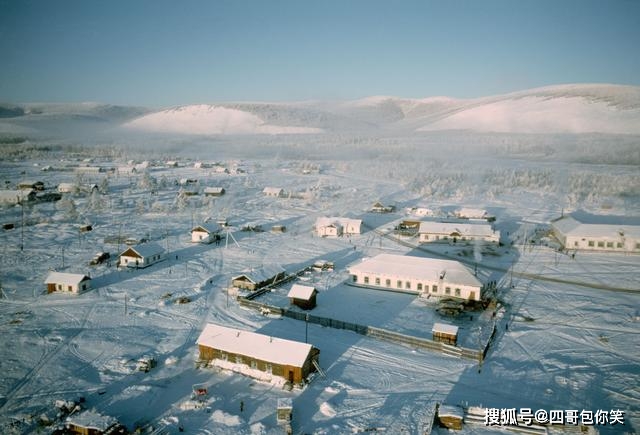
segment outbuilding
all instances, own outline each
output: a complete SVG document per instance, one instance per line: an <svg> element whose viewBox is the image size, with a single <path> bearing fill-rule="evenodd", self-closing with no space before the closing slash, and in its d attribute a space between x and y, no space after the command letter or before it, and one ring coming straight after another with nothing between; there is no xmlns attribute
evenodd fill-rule
<svg viewBox="0 0 640 435"><path fill-rule="evenodd" d="M124 252L119 255L118 265L133 268L144 268L161 261L165 259L165 251L161 246L153 242L151 242L129 247Z"/></svg>
<svg viewBox="0 0 640 435"><path fill-rule="evenodd" d="M219 197L225 194L225 189L222 187L206 187L204 190L204 195L207 196Z"/></svg>
<svg viewBox="0 0 640 435"><path fill-rule="evenodd" d="M221 228L218 224L214 223L204 223L194 227L191 231L191 241L195 243L203 243L208 244L220 239Z"/></svg>
<svg viewBox="0 0 640 435"><path fill-rule="evenodd" d="M14 205L35 201L36 199L36 192L33 190L21 189L16 190L0 190L0 203Z"/></svg>
<svg viewBox="0 0 640 435"><path fill-rule="evenodd" d="M284 195L284 191L282 188L272 187L265 187L263 190L263 194L268 197L283 197Z"/></svg>
<svg viewBox="0 0 640 435"><path fill-rule="evenodd" d="M264 380L270 380L274 377L279 377L293 384L302 383L312 372L316 371L320 351L310 344L278 338L266 335L208 323L197 340L201 360L216 366L241 372L249 376Z"/></svg>
<svg viewBox="0 0 640 435"><path fill-rule="evenodd" d="M316 297L318 292L315 287L296 284L294 284L291 288L287 296L289 299L291 304L299 307L303 309L308 310L315 308L316 304Z"/></svg>
<svg viewBox="0 0 640 435"><path fill-rule="evenodd" d="M349 267L350 280L349 284L368 288L416 294L426 297L439 297L453 298L468 301L481 301L482 283L462 264L456 261L390 254L380 254L372 258L369 258Z"/></svg>
<svg viewBox="0 0 640 435"><path fill-rule="evenodd" d="M238 288L252 291L257 290L281 280L285 277L286 271L277 265L268 265L267 266L263 266L259 269L247 271L239 275L233 277L231 281L231 285Z"/></svg>
<svg viewBox="0 0 640 435"><path fill-rule="evenodd" d="M442 342L456 346L458 334L458 327L453 325L446 324L440 323L435 323L432 328L433 340L438 342Z"/></svg>
<svg viewBox="0 0 640 435"><path fill-rule="evenodd" d="M395 211L395 206L393 205L385 205L380 202L375 202L377 203L374 203L370 210L371 212L378 213L390 213Z"/></svg>
<svg viewBox="0 0 640 435"><path fill-rule="evenodd" d="M58 292L69 292L77 294L86 291L90 289L91 278L89 276L82 274L66 273L51 271L45 281L47 289L47 293Z"/></svg>
<svg viewBox="0 0 640 435"><path fill-rule="evenodd" d="M89 410L70 415L67 419L65 425L68 432L72 434L85 435L123 434L127 432L114 417L102 415L94 411Z"/></svg>

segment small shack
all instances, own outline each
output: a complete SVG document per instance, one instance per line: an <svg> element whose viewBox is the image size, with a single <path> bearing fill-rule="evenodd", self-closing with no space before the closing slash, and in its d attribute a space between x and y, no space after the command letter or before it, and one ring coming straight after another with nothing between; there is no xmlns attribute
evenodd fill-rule
<svg viewBox="0 0 640 435"><path fill-rule="evenodd" d="M310 344L283 339L253 332L235 329L209 323L205 327L197 340L201 360L218 367L234 370L258 379L267 380L278 377L293 384L299 384L316 370L320 351Z"/></svg>
<svg viewBox="0 0 640 435"><path fill-rule="evenodd" d="M287 296L289 299L291 304L299 307L305 310L309 310L316 307L316 297L318 292L314 287L297 284L294 284L291 288Z"/></svg>
<svg viewBox="0 0 640 435"><path fill-rule="evenodd" d="M435 323L432 328L433 340L439 342L448 343L446 344L456 345L457 341L458 331L458 327L453 325L446 324L440 323Z"/></svg>
<svg viewBox="0 0 640 435"><path fill-rule="evenodd" d="M439 405L437 411L437 420L440 426L455 430L461 430L463 425L463 421L464 413L462 409L457 406L445 405Z"/></svg>
<svg viewBox="0 0 640 435"><path fill-rule="evenodd" d="M274 266L263 266L262 268L245 272L232 278L231 286L252 291L257 290L271 284L284 279L286 273L285 270L278 266L272 265Z"/></svg>
<svg viewBox="0 0 640 435"><path fill-rule="evenodd" d="M268 197L283 197L284 195L284 191L282 188L272 187L265 187L263 190L263 194Z"/></svg>
<svg viewBox="0 0 640 435"><path fill-rule="evenodd" d="M293 403L291 398L278 398L277 403L277 411L276 416L277 420L277 424L281 425L284 424L289 424L292 420L293 407Z"/></svg>
<svg viewBox="0 0 640 435"><path fill-rule="evenodd" d="M58 272L50 272L45 281L47 289L47 293L60 292L69 292L78 294L82 292L90 289L91 278L83 274L78 274Z"/></svg>
<svg viewBox="0 0 640 435"><path fill-rule="evenodd" d="M206 187L204 190L204 194L205 196L209 196L218 197L224 195L226 191L223 187Z"/></svg>
<svg viewBox="0 0 640 435"><path fill-rule="evenodd" d="M72 434L85 435L91 435L114 434L127 433L124 429L114 417L102 415L94 411L90 411L88 410L68 417L65 425L68 432Z"/></svg>
<svg viewBox="0 0 640 435"><path fill-rule="evenodd" d="M393 205L385 205L380 202L375 202L377 203L374 203L370 210L371 212L376 213L390 213L395 211L395 206Z"/></svg>
<svg viewBox="0 0 640 435"><path fill-rule="evenodd" d="M191 241L195 243L203 243L207 244L220 239L220 235L221 229L220 225L213 223L204 223L194 227L191 231Z"/></svg>
<svg viewBox="0 0 640 435"><path fill-rule="evenodd" d="M134 268L144 268L156 263L165 259L165 252L163 248L156 243L151 242L129 247L124 252L119 255L118 265Z"/></svg>

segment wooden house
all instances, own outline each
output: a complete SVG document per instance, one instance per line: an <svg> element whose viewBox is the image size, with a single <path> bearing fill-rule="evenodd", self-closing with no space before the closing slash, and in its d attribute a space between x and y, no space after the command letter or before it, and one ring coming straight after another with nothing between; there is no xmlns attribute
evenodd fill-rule
<svg viewBox="0 0 640 435"><path fill-rule="evenodd" d="M455 430L462 430L464 414L463 410L459 406L443 405L439 405L437 411L437 419L440 426Z"/></svg>
<svg viewBox="0 0 640 435"><path fill-rule="evenodd" d="M286 273L285 270L278 266L273 265L269 266L264 266L258 269L245 272L232 278L231 285L238 288L253 291L264 287L274 283L283 279Z"/></svg>
<svg viewBox="0 0 640 435"><path fill-rule="evenodd" d="M349 267L350 279L349 284L368 288L416 294L425 297L451 298L469 301L481 301L482 283L462 264L456 261L391 254L380 254L372 258L369 258Z"/></svg>
<svg viewBox="0 0 640 435"><path fill-rule="evenodd" d="M460 242L465 243L470 243L478 240L486 242L498 244L500 241L500 232L492 228L490 224L486 223L477 223L445 222L422 221L420 224L418 231L420 243L456 243Z"/></svg>
<svg viewBox="0 0 640 435"><path fill-rule="evenodd" d="M195 243L204 243L206 244L211 243L216 240L220 240L220 236L221 228L218 224L214 223L204 223L195 227L191 231L191 241Z"/></svg>
<svg viewBox="0 0 640 435"><path fill-rule="evenodd" d="M260 379L267 380L274 377L279 377L294 384L300 383L316 370L320 351L310 344L293 341L247 331L230 328L209 323L205 327L197 340L201 360L216 366L242 372L247 375Z"/></svg>
<svg viewBox="0 0 640 435"><path fill-rule="evenodd" d="M263 194L268 197L283 197L285 193L283 189L282 188L272 187L265 187L263 190Z"/></svg>
<svg viewBox="0 0 640 435"><path fill-rule="evenodd" d="M128 247L124 252L119 255L118 265L133 268L144 268L156 263L165 259L165 251L161 246L153 242Z"/></svg>
<svg viewBox="0 0 640 435"><path fill-rule="evenodd" d="M51 271L45 281L47 289L47 293L58 292L69 292L78 294L85 291L90 290L91 278L86 275Z"/></svg>
<svg viewBox="0 0 640 435"><path fill-rule="evenodd" d="M276 418L277 424L287 424L292 421L293 407L293 402L291 398L278 398L277 403Z"/></svg>
<svg viewBox="0 0 640 435"><path fill-rule="evenodd" d="M432 328L433 340L438 342L442 342L456 346L458 334L458 327L453 325L446 324L440 323L435 323Z"/></svg>
<svg viewBox="0 0 640 435"><path fill-rule="evenodd" d="M204 194L205 196L209 196L218 197L224 195L226 191L223 187L206 187L204 190Z"/></svg>
<svg viewBox="0 0 640 435"><path fill-rule="evenodd" d="M606 219L602 218L592 223L583 222L571 216L566 216L552 222L551 226L553 235L560 243L564 249L573 250L612 252L631 252L640 253L640 225L634 223L630 220L626 221L622 220L618 224L614 218Z"/></svg>
<svg viewBox="0 0 640 435"><path fill-rule="evenodd" d="M68 433L82 435L103 435L127 433L116 419L110 416L105 416L93 411L88 410L79 413L70 415L65 422L65 426Z"/></svg>
<svg viewBox="0 0 640 435"><path fill-rule="evenodd" d="M297 284L294 284L291 288L287 296L289 299L291 304L299 307L303 309L308 310L315 308L316 304L316 297L318 292L314 287Z"/></svg>

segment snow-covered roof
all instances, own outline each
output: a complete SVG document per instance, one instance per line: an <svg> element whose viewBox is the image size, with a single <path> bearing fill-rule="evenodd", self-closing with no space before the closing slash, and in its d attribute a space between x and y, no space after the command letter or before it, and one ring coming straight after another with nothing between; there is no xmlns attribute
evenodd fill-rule
<svg viewBox="0 0 640 435"><path fill-rule="evenodd" d="M0 190L0 202L7 202L16 203L27 198L33 191L31 190L21 189L23 190Z"/></svg>
<svg viewBox="0 0 640 435"><path fill-rule="evenodd" d="M242 276L245 276L253 282L256 283L262 282L270 279L281 273L286 272L283 268L277 265L263 265L261 268L252 270L246 271L232 278L234 280Z"/></svg>
<svg viewBox="0 0 640 435"><path fill-rule="evenodd" d="M456 232L463 236L490 236L495 233L490 224L480 223L475 224L467 223L458 223L438 222L426 221L420 223L419 233L438 234L443 234L448 235Z"/></svg>
<svg viewBox="0 0 640 435"><path fill-rule="evenodd" d="M224 190L224 188L222 187L207 187L204 189L204 193L222 193Z"/></svg>
<svg viewBox="0 0 640 435"><path fill-rule="evenodd" d="M278 398L277 401L277 408L279 409L283 409L287 408L288 409L292 409L293 407L293 402L291 398L287 397L283 398Z"/></svg>
<svg viewBox="0 0 640 435"><path fill-rule="evenodd" d="M148 257L164 253L164 249L158 244L154 242L149 242L147 243L141 244L131 247L124 251L122 255L129 249L134 251L143 257Z"/></svg>
<svg viewBox="0 0 640 435"><path fill-rule="evenodd" d="M297 284L294 284L291 288L287 296L287 297L292 298L304 300L309 300L313 295L313 293L317 291L314 287Z"/></svg>
<svg viewBox="0 0 640 435"><path fill-rule="evenodd" d="M362 273L383 274L406 279L427 280L431 281L438 280L444 271L444 282L452 284L480 287L482 284L464 265L456 261L439 259L425 258L392 254L380 254L372 258L367 259L353 266L349 267L349 272L353 273L357 272Z"/></svg>
<svg viewBox="0 0 640 435"><path fill-rule="evenodd" d="M266 187L263 189L263 193L268 194L278 194L282 192L283 190L282 188L272 187Z"/></svg>
<svg viewBox="0 0 640 435"><path fill-rule="evenodd" d="M352 226L359 227L363 221L361 219L357 219L342 217L318 217L316 220L316 228L320 228L329 226L337 224L343 226Z"/></svg>
<svg viewBox="0 0 640 435"><path fill-rule="evenodd" d="M307 359L312 348L311 344L302 343L247 331L230 328L209 323L205 327L197 340L197 344L227 352L251 357L258 360L284 365L289 365L297 367L302 367Z"/></svg>
<svg viewBox="0 0 640 435"><path fill-rule="evenodd" d="M221 227L216 223L208 222L209 223L204 223L196 226L190 231L193 232L205 232L210 234L214 234L219 232L221 231Z"/></svg>
<svg viewBox="0 0 640 435"><path fill-rule="evenodd" d="M45 284L56 284L73 285L77 285L82 281L91 279L87 276L82 274L77 274L51 271L45 280Z"/></svg>
<svg viewBox="0 0 640 435"><path fill-rule="evenodd" d="M440 405L438 409L438 415L442 417L446 416L450 417L454 417L462 419L464 415L463 411L460 407L456 406L448 405Z"/></svg>
<svg viewBox="0 0 640 435"><path fill-rule="evenodd" d="M456 326L447 324L439 323L435 323L432 328L432 332L448 334L453 335L457 335L458 331L459 328Z"/></svg>
<svg viewBox="0 0 640 435"><path fill-rule="evenodd" d="M71 424L80 427L92 429L99 431L105 431L112 426L117 424L118 422L114 417L102 415L94 411L89 410L67 417L67 424Z"/></svg>
<svg viewBox="0 0 640 435"><path fill-rule="evenodd" d="M617 225L613 224L583 223L570 216L566 216L552 223L552 226L558 231L566 236L583 237L590 237L617 238L623 237L640 238L640 225L631 225L627 224Z"/></svg>
<svg viewBox="0 0 640 435"><path fill-rule="evenodd" d="M487 211L482 209L466 208L460 208L454 212L455 215L461 217L469 218L473 219L474 218L483 218L487 217Z"/></svg>

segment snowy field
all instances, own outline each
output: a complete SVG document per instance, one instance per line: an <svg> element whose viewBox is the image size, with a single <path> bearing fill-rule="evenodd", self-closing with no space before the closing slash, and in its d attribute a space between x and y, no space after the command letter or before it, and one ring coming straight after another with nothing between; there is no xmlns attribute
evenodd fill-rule
<svg viewBox="0 0 640 435"><path fill-rule="evenodd" d="M74 155L63 150L0 159L0 175L7 188L24 179L41 180L50 188L62 182L98 185L102 193L65 194L59 202L0 208L0 223L15 223L15 229L0 231L0 320L1 336L0 433L49 433L57 421L54 400L85 400L82 407L115 417L128 428L206 434L282 434L275 417L277 398L293 398L293 433L326 434L368 432L423 434L436 403L501 408L624 410L625 426L597 426L601 433L636 433L640 427L640 262L638 255L579 253L573 258L556 250L546 235L550 219L579 208L595 214L640 216L638 166L540 160L536 156L495 158L476 155L459 163L455 158L386 160L384 155L325 159L284 158L297 139L287 138L282 149L273 146L257 158L238 141L236 157L228 150L229 138L207 155L200 144L184 154L107 154L79 147ZM263 314L241 307L228 287L232 276L265 265L279 265L289 271L299 270L320 259L334 261L336 270L311 273L300 283L314 285L319 292L315 314L430 339L433 322L453 323L460 327L460 346L476 348L479 330L493 324L492 312L476 311L454 319L440 317L433 301L409 295L346 286L348 265L382 252L464 260L483 282L496 281L502 308L497 313L498 334L483 364L309 324L307 340L320 350L320 364L327 377L317 376L303 389L288 390L225 370L196 368L198 335L207 321L304 342L305 323ZM418 246L416 238L383 237L417 205L443 212L462 206L484 208L496 216L505 247L449 245ZM88 266L95 253L104 251L116 256L126 245L104 241L117 238L149 238L170 252L166 260L142 270L117 270L114 263ZM50 270L91 274L93 290L80 295L46 294L43 282ZM349 238L318 238L312 231L317 216L349 216L363 219L365 232ZM188 231L196 224L225 217L231 225L220 244L193 245ZM77 174L71 169L79 164L123 168L130 159L151 161L149 169L133 174ZM197 382L210 386L205 407L193 410L190 393ZM289 283L257 299L286 308ZM136 371L136 360L152 354L159 364L147 373ZM367 212L374 202L397 205L394 214L374 214ZM205 186L224 186L225 196L206 199L201 193ZM462 433L502 433L501 429L466 424ZM269 199L261 193L266 186L283 188L290 196ZM229 173L193 166L195 161L218 161ZM179 186L182 178L198 179L196 186ZM261 225L265 232L242 231L243 227ZM284 234L269 231L273 225L286 225ZM350 156L356 155L363 145L351 143ZM180 167L166 167L165 160L178 160ZM80 225L92 224L93 231L80 233ZM197 191L201 194L185 197L184 191ZM176 303L181 296L191 299L189 303ZM432 433L447 433L448 429L434 428Z"/></svg>

